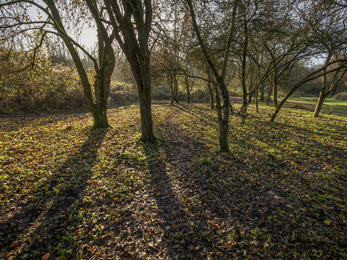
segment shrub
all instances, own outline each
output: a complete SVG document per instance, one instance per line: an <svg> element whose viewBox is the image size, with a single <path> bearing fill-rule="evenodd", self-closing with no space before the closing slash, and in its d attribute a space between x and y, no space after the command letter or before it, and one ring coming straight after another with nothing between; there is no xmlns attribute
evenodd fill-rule
<svg viewBox="0 0 347 260"><path fill-rule="evenodd" d="M40 57L34 68L20 72L11 71L9 68L17 68L20 57L20 53L19 55L4 59L4 55L0 55L0 113L26 113L54 111L60 111L83 110L87 108L81 85L75 67L61 64L54 65L49 61L47 57Z"/></svg>
<svg viewBox="0 0 347 260"><path fill-rule="evenodd" d="M341 92L337 94L333 97L333 99L338 100L340 100L347 101L347 92Z"/></svg>

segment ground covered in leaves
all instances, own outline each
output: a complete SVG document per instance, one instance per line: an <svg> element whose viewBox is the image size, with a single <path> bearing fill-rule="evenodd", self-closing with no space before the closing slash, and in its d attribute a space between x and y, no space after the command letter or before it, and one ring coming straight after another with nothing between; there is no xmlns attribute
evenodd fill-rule
<svg viewBox="0 0 347 260"><path fill-rule="evenodd" d="M105 130L92 130L90 114L10 116L0 118L0 259L39 259L43 256L50 259L297 259L347 259L347 180L346 176L347 162L347 115L337 116L324 114L318 119L312 119L312 113L295 105L283 109L274 123L269 122L270 107L261 104L259 115L252 110L245 125L236 117L231 117L230 140L231 155L218 153L218 130L216 112L201 104L172 106L158 103L153 108L157 145L140 144L138 105L123 107L108 111L112 128Z"/></svg>

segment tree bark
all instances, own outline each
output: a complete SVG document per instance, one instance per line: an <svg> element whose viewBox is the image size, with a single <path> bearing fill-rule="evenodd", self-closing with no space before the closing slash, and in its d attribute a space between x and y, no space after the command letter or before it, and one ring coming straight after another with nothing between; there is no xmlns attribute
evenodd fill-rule
<svg viewBox="0 0 347 260"><path fill-rule="evenodd" d="M211 87L211 83L209 80L208 85L208 86L210 97L210 107L213 111L214 107L214 101L213 88Z"/></svg>
<svg viewBox="0 0 347 260"><path fill-rule="evenodd" d="M210 96L210 105L211 109L214 109L214 102L213 87L211 86L211 82L213 85L212 81L213 83L213 78L210 72L210 69L207 61L205 61L205 67L206 71L209 81L208 80L208 85ZM217 104L217 101L216 102Z"/></svg>
<svg viewBox="0 0 347 260"><path fill-rule="evenodd" d="M324 91L321 90L319 98L314 112L314 117L319 117L319 114L321 110L325 100L331 93L335 92L338 86L338 82L342 79L346 72L346 68L341 74L341 69L334 73L333 79L328 90L324 90ZM325 78L326 76L327 75L322 76ZM325 71L326 73L326 70Z"/></svg>
<svg viewBox="0 0 347 260"><path fill-rule="evenodd" d="M209 66L213 73L217 83L218 87L215 85L216 97L216 105L218 117L220 135L219 136L220 151L225 152L230 152L229 147L228 137L229 133L229 112L230 105L229 94L226 86L224 80L224 74L227 63L228 56L231 43L234 34L235 28L235 21L238 4L240 0L236 0L233 8L231 20L231 24L227 42L224 57L223 68L221 73L218 72L217 68L214 63L206 44L201 35L196 19L194 8L191 0L186 0L187 4L188 4L192 20L194 30L196 34L198 39L205 58ZM218 88L221 92L223 100L223 107L221 104L219 97L219 93Z"/></svg>
<svg viewBox="0 0 347 260"><path fill-rule="evenodd" d="M150 65L150 53L148 45L148 41L151 28L152 19L153 12L151 0L138 0L120 1L104 0L105 5L113 30L114 35L119 45L122 49L129 63L138 88L140 106L141 126L141 141L153 143L156 139L154 135L151 108L151 88Z"/></svg>
<svg viewBox="0 0 347 260"><path fill-rule="evenodd" d="M187 96L187 103L191 103L190 86L189 88L189 79L187 75L185 75L186 86Z"/></svg>
<svg viewBox="0 0 347 260"><path fill-rule="evenodd" d="M173 78L173 91L171 99L171 104L173 104L174 100L178 105L179 103L179 102L177 98L178 92L178 86L177 75L174 75Z"/></svg>
<svg viewBox="0 0 347 260"><path fill-rule="evenodd" d="M271 96L272 90L272 88L270 84L268 87L268 91L267 102L266 100L268 106L268 104L269 104Z"/></svg>
<svg viewBox="0 0 347 260"><path fill-rule="evenodd" d="M260 87L260 101L264 102L265 99L264 94L264 84L262 83Z"/></svg>
<svg viewBox="0 0 347 260"><path fill-rule="evenodd" d="M273 81L272 87L273 89L273 100L274 108L276 109L278 105L278 91L277 76L277 71L275 70Z"/></svg>
<svg viewBox="0 0 347 260"><path fill-rule="evenodd" d="M167 80L171 91L171 98L170 102L172 106L173 105L175 101L178 105L179 103L179 101L177 99L178 90L178 86L177 79L175 74L173 75L169 74L171 75L167 76Z"/></svg>
<svg viewBox="0 0 347 260"><path fill-rule="evenodd" d="M255 93L255 99L256 113L259 113L258 96L259 90L257 89Z"/></svg>
<svg viewBox="0 0 347 260"><path fill-rule="evenodd" d="M134 75L136 75L135 80L137 84L138 93L139 97L140 115L141 119L141 136L140 140L143 142L148 142L153 143L156 139L153 132L153 126L151 108L151 87L150 66L150 62L149 55L142 56L141 58L137 58L138 54L133 56L137 57L129 61L130 66Z"/></svg>
<svg viewBox="0 0 347 260"><path fill-rule="evenodd" d="M248 28L247 24L246 13L244 15L244 28L245 40L243 48L242 65L242 69L241 73L242 83L243 103L243 110L242 114L246 115L245 114L247 113L247 95L246 76L246 61L247 57L248 41ZM245 117L242 115L242 123L246 122L245 121Z"/></svg>
<svg viewBox="0 0 347 260"><path fill-rule="evenodd" d="M322 76L322 86L320 90L320 92L317 104L314 112L313 117L319 117L319 114L323 105L324 101L326 97L327 87L327 76L326 74ZM332 55L330 52L327 57L325 62L325 66L329 63L332 57ZM328 71L327 70L327 67L325 67L324 72Z"/></svg>

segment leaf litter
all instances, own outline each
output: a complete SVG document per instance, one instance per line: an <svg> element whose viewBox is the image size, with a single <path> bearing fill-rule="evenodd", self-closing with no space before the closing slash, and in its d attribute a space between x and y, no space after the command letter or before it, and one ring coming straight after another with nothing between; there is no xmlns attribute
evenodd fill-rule
<svg viewBox="0 0 347 260"><path fill-rule="evenodd" d="M290 109L280 114L277 122L269 123L266 117L270 110L262 105L263 115L252 113L245 124L241 124L238 118L231 118L230 131L230 142L231 154L221 154L218 150L218 127L215 113L202 104L172 106L154 104L153 111L157 140L156 145L140 144L138 106L132 106L110 110L109 115L112 128L105 130L94 130L90 128L91 118L89 114L11 116L0 119L1 128L0 137L1 190L0 197L0 259L33 259L37 258L62 259L303 259L342 259L347 257L346 195L346 124L343 117L331 115L315 120L307 113Z"/></svg>

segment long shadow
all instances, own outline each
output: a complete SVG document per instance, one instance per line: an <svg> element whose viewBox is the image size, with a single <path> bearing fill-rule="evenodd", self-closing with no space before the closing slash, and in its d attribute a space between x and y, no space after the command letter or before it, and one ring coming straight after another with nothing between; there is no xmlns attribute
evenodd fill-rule
<svg viewBox="0 0 347 260"><path fill-rule="evenodd" d="M76 206L79 200L83 195L84 188L91 176L92 172L91 170L97 161L97 153L98 147L102 142L108 130L90 130L88 138L78 150L68 158L62 166L55 170L53 175L46 181L29 194L26 195L19 199L18 205L19 211L12 216L7 221L0 223L0 258L5 258L5 254L13 254L19 257L15 252L16 251L24 257L30 258L29 253L42 250L48 252L54 252L54 248L57 248L60 242L58 238L68 233L69 226L74 224L67 219Z"/></svg>
<svg viewBox="0 0 347 260"><path fill-rule="evenodd" d="M66 121L71 116L88 117L88 113L84 112L75 112L77 113L53 114L33 114L11 115L13 114L7 115L0 115L0 127L1 131L6 132L17 131L30 125L43 126L47 125L61 121Z"/></svg>
<svg viewBox="0 0 347 260"><path fill-rule="evenodd" d="M177 125L172 125L170 129L173 139L178 141L170 145L170 150L166 149L167 156L166 167L158 162L152 166L153 172L153 180L151 184L158 192L156 199L158 207L158 213L166 230L167 250L170 257L175 258L179 254L182 259L205 259L209 254L215 259L228 259L252 257L257 252L257 257L261 259L277 259L273 252L282 252L290 258L295 258L296 250L303 255L308 254L309 250L320 250L325 254L330 254L337 258L339 252L335 251L332 246L322 243L317 239L310 237L312 233L324 234L320 227L324 226L329 215L326 211L320 208L319 196L334 194L324 189L307 173L296 168L297 163L281 159L280 154L276 154L267 158L250 158L250 162L237 161L235 165L231 158L224 157L225 161L218 159L193 161L191 157L185 157L185 150L195 156L211 155L210 151L199 142L199 151L186 144L197 142L188 137L185 131ZM302 143L309 144L326 152L334 150L337 157L342 160L344 151L332 145L325 145L313 140L305 139ZM343 211L333 200L329 200L329 205L334 211L333 215L337 223L345 222L340 215ZM257 150L260 155L263 148L254 144L252 140L240 139L242 147L247 147L248 152ZM337 244L345 245L344 239L335 238L329 234L328 237ZM332 185L340 198L345 194L343 188ZM308 191L318 197L315 201L306 197ZM284 135L297 136L294 131L286 130ZM171 210L171 200L174 209L183 209L174 214L175 210ZM346 230L346 224L340 224L339 228ZM242 159L246 156L242 152L237 152ZM161 147L153 149L159 154ZM312 156L308 149L304 155ZM287 150L278 148L284 155ZM224 165L229 160L229 168ZM302 162L304 158L299 158L298 162ZM185 112L190 112L185 109L179 109ZM320 169L312 168L313 172ZM337 178L343 179L345 175ZM263 237L268 237L267 242ZM296 248L297 243L301 246ZM340 252L345 253L343 248Z"/></svg>
<svg viewBox="0 0 347 260"><path fill-rule="evenodd" d="M145 144L144 148L151 175L150 179L150 184L153 190L152 195L155 198L157 210L163 232L162 234L163 238L166 242L166 249L162 253L161 257L166 257L170 256L169 258L176 256L174 247L172 247L172 239L171 234L176 233L178 234L180 229L184 228L189 228L186 221L179 218L185 209L184 205L176 195L177 195L172 184L172 178L175 177L170 175L170 171L165 163L159 159L161 153L158 144L152 145ZM173 157L169 161L179 159ZM170 154L169 156L174 156L174 154Z"/></svg>
<svg viewBox="0 0 347 260"><path fill-rule="evenodd" d="M228 259L229 255L223 253L223 249L218 250L208 236L216 230L211 222L211 214L217 214L219 218L226 220L229 218L229 210L224 210L217 201L208 201L205 197L206 193L211 192L211 189L217 190L223 194L225 189L221 189L221 180L216 180L211 184L212 172L218 170L217 166L205 171L206 176L196 175L192 172L190 167L196 163L196 158L210 152L203 144L199 144L200 151L195 149L198 141L192 139L187 136L184 130L175 124L171 124L169 130L168 128L162 131L169 131L175 142L170 142L169 147L163 144L148 146L143 146L150 166L151 176L151 180L150 184L154 190L153 194L156 202L156 213L160 219L161 233L164 242L159 243L157 247L161 254L157 255L158 259L206 259L211 256L214 259ZM160 157L167 158L161 161ZM201 168L205 168L204 164Z"/></svg>

